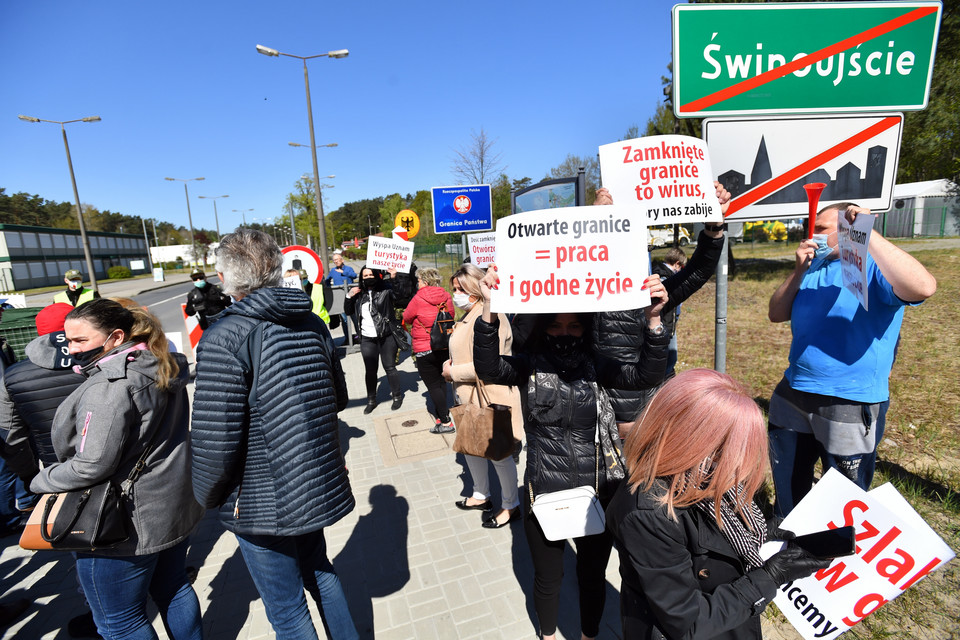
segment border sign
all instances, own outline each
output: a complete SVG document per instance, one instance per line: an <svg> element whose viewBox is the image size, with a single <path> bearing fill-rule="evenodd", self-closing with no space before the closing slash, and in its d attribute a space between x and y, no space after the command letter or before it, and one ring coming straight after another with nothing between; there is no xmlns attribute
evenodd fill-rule
<svg viewBox="0 0 960 640"><path fill-rule="evenodd" d="M867 114L834 117L769 117L745 119L706 119L703 124L703 133L717 178L733 196L727 215L727 221L766 220L805 217L809 203L802 184L821 181L828 185L820 197L821 204L851 200L874 211L885 211L891 208L902 134L903 114Z"/></svg>
<svg viewBox="0 0 960 640"><path fill-rule="evenodd" d="M646 226L633 220L630 208L617 204L609 206L590 206L540 210L515 214L497 221L496 240L500 286L492 294L491 309L495 312L542 313L584 311L611 311L640 308L650 305L649 292L640 288L648 274L648 257L645 248Z"/></svg>
<svg viewBox="0 0 960 640"><path fill-rule="evenodd" d="M942 7L939 2L770 3L726 5L678 5L673 8L673 102L675 115L680 118L731 115L789 113L835 113L925 109L928 100Z"/></svg>
<svg viewBox="0 0 960 640"><path fill-rule="evenodd" d="M437 187L432 188L432 197L434 228L435 234L488 231L493 229L491 185L467 185L463 186Z"/></svg>
<svg viewBox="0 0 960 640"><path fill-rule="evenodd" d="M325 271L321 258L312 250L306 246L296 245L293 245L282 248L283 258L283 269L301 268L306 270L311 283L318 283L322 281ZM296 266L298 261L300 266Z"/></svg>

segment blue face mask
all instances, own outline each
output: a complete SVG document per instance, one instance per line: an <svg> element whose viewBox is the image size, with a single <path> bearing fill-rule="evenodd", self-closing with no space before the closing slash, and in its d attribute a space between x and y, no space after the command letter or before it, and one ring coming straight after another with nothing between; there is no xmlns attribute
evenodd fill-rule
<svg viewBox="0 0 960 640"><path fill-rule="evenodd" d="M822 267L827 261L834 249L828 245L828 239L831 234L815 234L811 237L818 245L808 271L814 271Z"/></svg>
<svg viewBox="0 0 960 640"><path fill-rule="evenodd" d="M200 279L202 280L198 280L194 281L194 283L195 287L202 288L204 287L206 283L205 280Z"/></svg>

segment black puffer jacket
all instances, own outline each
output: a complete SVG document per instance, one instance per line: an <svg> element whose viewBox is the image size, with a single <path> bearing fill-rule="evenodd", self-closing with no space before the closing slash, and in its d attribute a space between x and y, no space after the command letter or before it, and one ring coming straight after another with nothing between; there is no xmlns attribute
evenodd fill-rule
<svg viewBox="0 0 960 640"><path fill-rule="evenodd" d="M394 309L394 294L392 289L385 284L382 288L371 290L362 290L359 294L345 299L344 312L348 315L354 316L356 325L362 328L361 306L371 300L371 312L376 328L377 337L384 337L392 332L392 326L395 322Z"/></svg>
<svg viewBox="0 0 960 640"><path fill-rule="evenodd" d="M620 556L621 588L621 617L624 638L659 640L665 638L728 640L761 639L760 614L775 595L778 587L765 571L758 569L747 571L741 559L710 516L695 508L676 508L677 521L669 519L665 507L658 504L653 492L630 493L628 483L623 483L606 509L607 528L612 532Z"/></svg>
<svg viewBox="0 0 960 640"><path fill-rule="evenodd" d="M643 347L646 323L643 309L598 313L595 318L593 344L595 352L605 357L626 362L636 361ZM723 238L715 239L701 232L696 250L684 268L664 281L670 299L660 314L669 338L675 327L675 308L704 285L714 272L723 248ZM629 390L618 387L608 389L618 422L631 422L635 420L664 380L660 380L654 386L641 390Z"/></svg>
<svg viewBox="0 0 960 640"><path fill-rule="evenodd" d="M206 330L210 324L208 319L213 317L220 313L231 304L231 299L216 285L207 283L202 287L195 287L188 293L185 311L187 315L197 315L201 329Z"/></svg>
<svg viewBox="0 0 960 640"><path fill-rule="evenodd" d="M9 446L15 448L26 447L30 449L34 460L40 460L47 466L58 461L51 442L51 427L55 413L63 400L86 380L84 376L73 371L73 361L67 351L67 342L63 330L34 338L25 348L26 359L11 366L6 370L0 390L0 428L8 430L6 439Z"/></svg>
<svg viewBox="0 0 960 640"><path fill-rule="evenodd" d="M208 508L220 506L220 518L226 528L235 532L281 536L299 535L330 526L351 511L355 504L348 480L340 446L337 412L346 406L347 394L342 370L326 325L311 311L312 302L302 290L289 288L266 288L257 290L225 310L218 321L203 335L198 348L196 388L192 418L193 484L196 500Z"/></svg>
<svg viewBox="0 0 960 640"><path fill-rule="evenodd" d="M616 385L622 388L644 388L655 384L662 378L666 363L667 335L649 336L644 342L640 356L631 363L622 363L594 357L572 376L560 377L550 353L525 353L514 356L501 356L499 352L498 322L488 323L479 318L475 323L474 364L478 378L489 383L519 386L527 391L524 425L528 448L524 485L529 488L532 483L533 495L594 484L597 473L597 449L595 444L598 410L596 386ZM611 487L605 487L604 472L599 473L601 499L609 499Z"/></svg>

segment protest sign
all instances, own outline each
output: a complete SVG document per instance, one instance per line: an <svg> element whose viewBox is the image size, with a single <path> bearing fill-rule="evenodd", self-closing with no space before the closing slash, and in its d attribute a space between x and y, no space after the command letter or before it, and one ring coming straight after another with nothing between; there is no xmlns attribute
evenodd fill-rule
<svg viewBox="0 0 960 640"><path fill-rule="evenodd" d="M633 309L650 305L649 293L641 288L648 273L645 226L633 222L627 207L614 205L541 210L521 213L497 220L496 229L497 264L500 280L499 288L493 291L492 311L508 313L587 312Z"/></svg>
<svg viewBox="0 0 960 640"><path fill-rule="evenodd" d="M856 530L857 554L837 559L826 569L818 571L810 577L781 585L774 601L785 616L804 638L811 640L835 638L952 558L954 553L889 484L866 493L835 469L830 469L781 524L781 528L792 531L798 535L845 526L854 526ZM765 544L762 554L766 557L775 551Z"/></svg>
<svg viewBox="0 0 960 640"><path fill-rule="evenodd" d="M495 233L481 233L467 235L469 250L469 256L472 263L476 266L482 269L486 269L490 263L495 262L496 248Z"/></svg>
<svg viewBox="0 0 960 640"><path fill-rule="evenodd" d="M396 238L385 238L377 236L370 236L367 250L366 267L385 270L394 269L402 273L409 273L413 257L414 243Z"/></svg>
<svg viewBox="0 0 960 640"><path fill-rule="evenodd" d="M868 310L868 291L867 268L868 245L876 215L858 214L851 226L846 220L844 215L841 211L838 215L838 239L843 280L844 286L856 296L864 310Z"/></svg>
<svg viewBox="0 0 960 640"><path fill-rule="evenodd" d="M603 185L610 191L615 204L625 206L635 215L639 214L642 224L653 225L721 221L723 217L713 183L714 179L705 142L697 138L675 135L640 138L603 145L599 149L599 155Z"/></svg>

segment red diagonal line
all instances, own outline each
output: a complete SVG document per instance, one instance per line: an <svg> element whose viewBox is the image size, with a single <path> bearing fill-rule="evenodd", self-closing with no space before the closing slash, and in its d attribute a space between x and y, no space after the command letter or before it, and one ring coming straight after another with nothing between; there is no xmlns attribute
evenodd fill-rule
<svg viewBox="0 0 960 640"><path fill-rule="evenodd" d="M812 65L835 54L886 34L896 29L938 11L936 6L914 9L894 19L876 26L794 61L785 64L721 90L683 105L679 108L681 113L700 111L728 99L785 76L804 67Z"/></svg>
<svg viewBox="0 0 960 640"><path fill-rule="evenodd" d="M724 216L726 217L743 208L754 203L805 176L825 163L834 159L894 126L901 120L898 116L889 116L847 139L782 174L763 183L731 201L728 209Z"/></svg>

